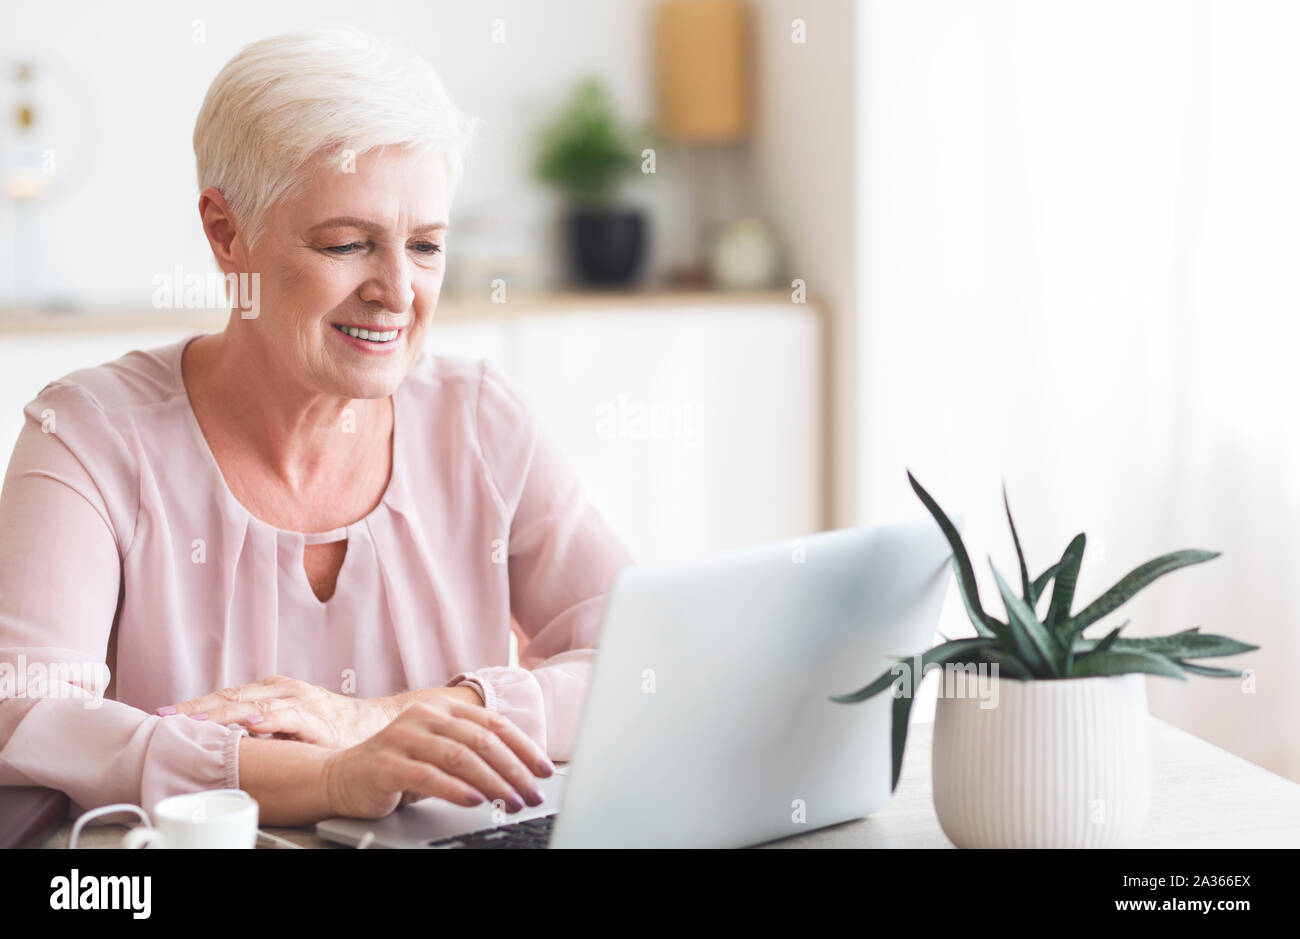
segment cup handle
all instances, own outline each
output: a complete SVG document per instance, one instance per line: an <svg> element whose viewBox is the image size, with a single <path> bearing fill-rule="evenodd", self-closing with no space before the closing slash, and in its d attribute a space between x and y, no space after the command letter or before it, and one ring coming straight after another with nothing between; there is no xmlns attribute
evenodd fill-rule
<svg viewBox="0 0 1300 939"><path fill-rule="evenodd" d="M122 839L122 847L126 849L148 848L161 847L163 843L163 834L157 829L146 827L138 827L127 832Z"/></svg>
<svg viewBox="0 0 1300 939"><path fill-rule="evenodd" d="M88 811L79 816L74 824L70 834L68 846L69 849L75 848L82 827L89 821L102 815L124 812L132 812L138 815L146 826L151 824L149 817L141 807L131 804L112 804Z"/></svg>

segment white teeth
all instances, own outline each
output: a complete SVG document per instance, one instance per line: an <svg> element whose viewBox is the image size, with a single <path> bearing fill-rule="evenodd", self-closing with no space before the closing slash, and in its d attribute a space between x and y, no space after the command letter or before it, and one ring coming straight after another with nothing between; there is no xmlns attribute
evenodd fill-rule
<svg viewBox="0 0 1300 939"><path fill-rule="evenodd" d="M337 329L352 337L379 343L391 341L397 337L399 330L379 331L374 331L352 327L336 326Z"/></svg>

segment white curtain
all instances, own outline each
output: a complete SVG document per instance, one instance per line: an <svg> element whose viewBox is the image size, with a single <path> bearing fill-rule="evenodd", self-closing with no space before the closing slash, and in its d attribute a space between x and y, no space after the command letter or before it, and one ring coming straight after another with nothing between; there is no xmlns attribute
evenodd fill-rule
<svg viewBox="0 0 1300 939"><path fill-rule="evenodd" d="M1137 564L1172 549L1196 547L1223 551L1223 557L1160 580L1105 624L1133 618L1126 635L1163 634L1196 625L1262 646L1259 652L1216 663L1254 669L1254 685L1228 679L1148 679L1152 713L1272 770L1300 781L1300 692L1287 667L1300 656L1295 573L1300 556L1300 342L1300 4L1278 0L867 0L859 15L860 217L859 483L865 523L919 513L903 470L910 467L944 507L963 516L986 607L1002 612L985 558L990 553L1010 583L1018 580L999 493L1005 478L1032 568L1052 564L1076 531L1090 536L1077 597L1086 603ZM948 636L972 633L954 595L940 627Z"/></svg>

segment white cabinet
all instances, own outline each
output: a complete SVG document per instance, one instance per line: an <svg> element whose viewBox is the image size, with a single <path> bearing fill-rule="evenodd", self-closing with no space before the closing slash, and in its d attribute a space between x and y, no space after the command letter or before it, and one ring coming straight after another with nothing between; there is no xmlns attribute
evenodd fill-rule
<svg viewBox="0 0 1300 939"><path fill-rule="evenodd" d="M718 303L613 302L605 308L551 301L539 312L512 302L510 313L438 314L430 328L430 352L488 358L518 380L535 402L541 421L576 468L589 495L640 561L661 560L811 533L823 527L821 496L824 441L822 420L821 319L814 310L776 299ZM22 408L48 381L72 370L110 360L130 350L167 344L200 330L191 323L169 327L161 320L150 327L116 331L0 331L0 445L8 452L22 425Z"/></svg>
<svg viewBox="0 0 1300 939"><path fill-rule="evenodd" d="M688 307L652 311L558 314L521 320L511 337L508 368L530 391L550 429L581 473L590 496L640 559L664 559L805 534L820 529L821 446L817 318L782 307L744 310Z"/></svg>

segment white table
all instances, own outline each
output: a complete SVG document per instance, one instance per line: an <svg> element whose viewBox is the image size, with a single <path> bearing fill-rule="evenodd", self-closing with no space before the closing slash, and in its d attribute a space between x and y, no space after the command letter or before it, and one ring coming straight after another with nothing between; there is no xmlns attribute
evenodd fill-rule
<svg viewBox="0 0 1300 939"><path fill-rule="evenodd" d="M1152 717L1153 801L1145 831L1136 848L1300 848L1300 786L1157 719ZM912 722L899 787L885 808L872 816L769 843L764 848L953 848L941 829L932 803L930 769L933 723ZM125 828L111 825L85 829L79 842L86 847L117 847ZM307 848L339 847L316 836L313 828L271 828L265 830ZM67 821L47 842L45 847L65 847L71 823Z"/></svg>
<svg viewBox="0 0 1300 939"><path fill-rule="evenodd" d="M1153 767L1152 804L1144 832L1134 848L1300 848L1300 786L1154 717L1150 719ZM899 785L886 808L872 816L771 843L764 847L821 848L953 848L940 826L933 806L930 769L933 723L911 723Z"/></svg>

